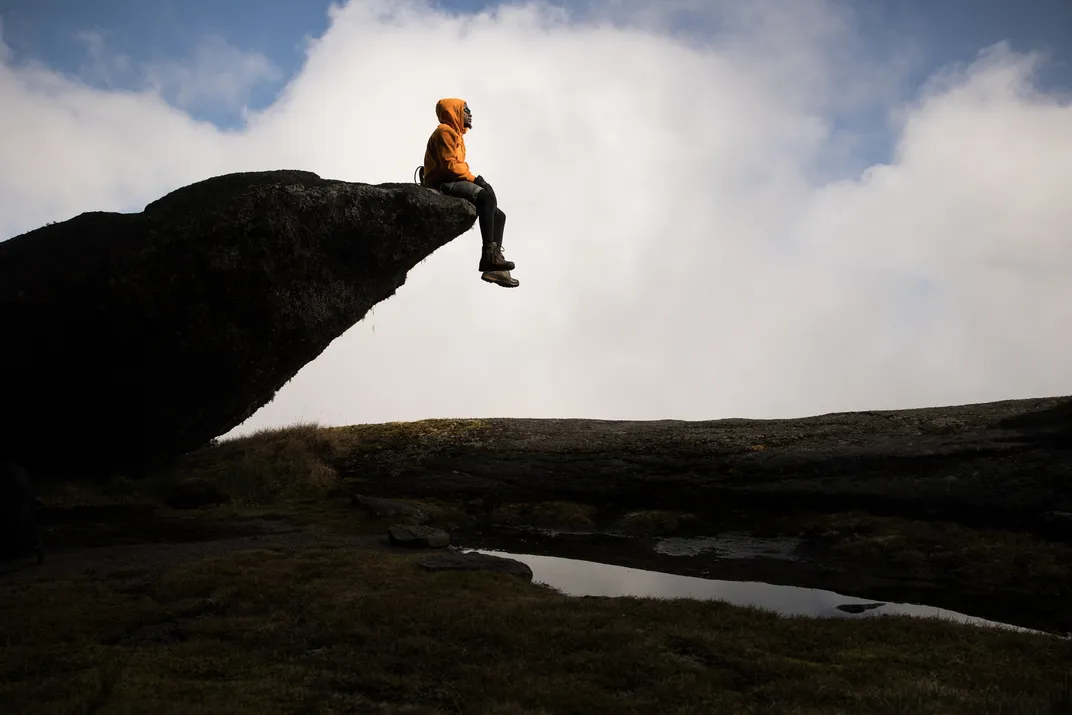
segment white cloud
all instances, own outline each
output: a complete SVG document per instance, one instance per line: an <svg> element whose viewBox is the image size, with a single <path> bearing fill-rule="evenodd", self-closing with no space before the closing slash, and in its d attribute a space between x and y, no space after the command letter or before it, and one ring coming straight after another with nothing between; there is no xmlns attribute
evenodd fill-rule
<svg viewBox="0 0 1072 715"><path fill-rule="evenodd" d="M115 48L106 30L95 29L76 32L73 38L85 46L85 56L76 78L91 86L106 89L132 88L158 94L176 107L188 111L207 109L218 114L244 110L256 88L283 80L282 71L262 52L235 47L220 35L207 35L195 46L191 57L162 62L139 62Z"/></svg>
<svg viewBox="0 0 1072 715"><path fill-rule="evenodd" d="M86 46L86 58L81 67L79 78L95 86L110 88L125 85L136 72L130 57L123 53L113 51L108 45L106 33L99 30L83 30L75 34L76 39Z"/></svg>
<svg viewBox="0 0 1072 715"><path fill-rule="evenodd" d="M178 107L187 108L211 106L228 110L241 109L246 105L254 88L261 84L274 82L282 78L282 72L262 52L244 51L231 45L222 37L213 35L208 37L197 47L193 60L150 65L146 69L146 77L149 85L165 96L171 98Z"/></svg>
<svg viewBox="0 0 1072 715"><path fill-rule="evenodd" d="M475 111L475 128L467 137L471 165L495 184L508 219L506 245L522 287L509 292L478 281L476 229L414 268L406 286L308 366L242 429L306 419L343 423L443 416L577 416L619 418L786 416L834 410L903 407L1072 392L1072 309L1070 209L1061 188L1072 184L1072 107L1032 87L1035 58L997 47L905 102L902 72L913 58L871 55L844 12L823 2L681 3L658 6L625 0L580 15L530 3L475 16L441 13L415 1L358 0L332 9L329 32L309 45L307 63L271 107L249 116L245 132L224 134L167 105L156 94L97 91L39 69L0 68L0 91L13 109L0 115L0 226L5 236L86 210L135 210L174 187L226 171L302 167L328 177L367 182L408 181L436 122L433 107L439 96L464 96ZM843 162L852 141L832 129L839 117L864 111L888 113L900 133L892 161L836 182L815 168ZM671 12L692 12L689 36L678 37ZM699 42L698 25L713 28L713 40Z"/></svg>

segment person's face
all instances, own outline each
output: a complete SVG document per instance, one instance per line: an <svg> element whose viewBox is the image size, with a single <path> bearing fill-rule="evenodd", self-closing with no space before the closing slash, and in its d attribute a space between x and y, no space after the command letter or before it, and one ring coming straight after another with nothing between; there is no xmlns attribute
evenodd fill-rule
<svg viewBox="0 0 1072 715"><path fill-rule="evenodd" d="M463 107L463 123L466 128L472 128L472 114L466 102Z"/></svg>

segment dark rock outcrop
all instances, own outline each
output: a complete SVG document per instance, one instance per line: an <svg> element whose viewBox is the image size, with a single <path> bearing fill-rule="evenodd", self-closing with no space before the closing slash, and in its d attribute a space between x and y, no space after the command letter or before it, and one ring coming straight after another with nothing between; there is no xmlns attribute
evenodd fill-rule
<svg viewBox="0 0 1072 715"><path fill-rule="evenodd" d="M430 526L418 525L398 524L390 527L388 531L389 542L394 545L412 548L443 548L448 546L451 538L447 532Z"/></svg>
<svg viewBox="0 0 1072 715"><path fill-rule="evenodd" d="M323 179L306 171L278 171L222 175L174 191L134 214L91 212L0 242L0 312L4 349L0 351L0 378L4 383L0 455L39 470L100 474L151 468L197 447L241 423L272 398L281 387L376 304L394 294L417 263L471 227L476 217L473 205L412 184L371 185Z"/></svg>
<svg viewBox="0 0 1072 715"><path fill-rule="evenodd" d="M359 494L352 494L351 499L351 504L359 507L369 512L372 516L377 518L402 516L407 517L415 523L422 524L429 520L429 515L419 508L409 504L395 500L364 496Z"/></svg>
<svg viewBox="0 0 1072 715"><path fill-rule="evenodd" d="M450 441L417 449L410 440L380 440L380 449L356 453L336 464L342 476L360 478L365 494L397 497L465 499L481 496L502 504L567 501L626 510L680 510L707 516L710 523L727 524L723 516L736 510L773 512L862 510L878 515L947 519L967 524L1030 529L1053 537L1072 540L1072 521L1061 516L1072 511L1072 398L1062 397L907 410L840 413L798 419L687 421L614 421L575 419L488 419Z"/></svg>

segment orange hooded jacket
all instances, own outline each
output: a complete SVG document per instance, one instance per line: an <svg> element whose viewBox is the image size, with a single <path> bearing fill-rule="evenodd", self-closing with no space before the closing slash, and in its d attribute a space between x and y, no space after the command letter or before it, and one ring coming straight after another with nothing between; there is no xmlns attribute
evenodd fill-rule
<svg viewBox="0 0 1072 715"><path fill-rule="evenodd" d="M429 138L424 159L424 180L427 185L435 186L443 182L464 180L474 181L476 176L472 174L466 161L466 150L463 135L468 129L464 126L463 109L466 101L456 98L443 98L436 103L436 113L440 123Z"/></svg>

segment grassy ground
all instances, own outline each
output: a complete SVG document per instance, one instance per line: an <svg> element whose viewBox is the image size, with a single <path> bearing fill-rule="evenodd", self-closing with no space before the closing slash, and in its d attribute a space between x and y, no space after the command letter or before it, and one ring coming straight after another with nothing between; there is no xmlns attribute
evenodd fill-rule
<svg viewBox="0 0 1072 715"><path fill-rule="evenodd" d="M124 568L0 583L0 711L32 713L501 713L505 714L594 713L1072 713L1072 641L908 618L849 620L790 619L713 602L570 598L506 575L425 573L414 565L419 555L350 548L276 549L269 540L266 547L149 568ZM161 509L160 516L207 524L261 515L353 533L381 533L387 522L338 506L348 491L331 466L352 451L411 445L421 448L479 436L479 421L429 421L422 423L330 429L308 425L266 432L201 450L143 483L119 478L106 485L41 485L45 503L57 509L115 504L160 506L178 496L209 497L202 509L186 512ZM769 532L810 536L852 564L890 563L918 573L951 573L962 581L1043 592L1071 584L1072 550L1024 535L853 514L809 515L766 519ZM607 516L587 505L556 502L484 506L421 501L435 524L450 527L480 518L563 528L614 526L633 533L668 535L696 530L703 517L688 513L634 512Z"/></svg>
<svg viewBox="0 0 1072 715"><path fill-rule="evenodd" d="M900 617L859 621L790 619L716 603L570 598L502 574L428 574L415 566L413 556L359 550L321 549L292 555L266 550L237 552L168 569L158 576L129 570L1 588L0 700L8 713L290 713L301 712L468 713L857 713L1059 713L1072 709L1072 687L1067 666L1072 658L1072 642Z"/></svg>
<svg viewBox="0 0 1072 715"><path fill-rule="evenodd" d="M178 460L173 467L139 481L120 475L103 484L70 482L38 485L44 499L54 504L147 503L169 502L176 494L187 495L198 491L189 487L210 487L220 501L242 507L273 505L318 499L337 491L341 485L334 465L349 455L386 449L397 450L429 451L440 445L462 443L471 435L478 439L483 424L480 420L430 420L328 428L312 423L262 430L241 438L225 440L198 450Z"/></svg>
<svg viewBox="0 0 1072 715"><path fill-rule="evenodd" d="M227 506L216 516L226 518L234 514L283 513L303 521L327 521L338 528L352 528L352 518L322 509L327 498L345 496L351 486L341 483L333 466L356 452L374 452L380 449L426 451L441 445L480 440L484 423L478 420L427 420L418 422L326 428L311 424L262 431L197 451L179 461L173 468L140 483L120 476L105 485L85 484L42 485L43 498L52 505L117 504L180 504L184 500ZM748 519L759 534L803 536L826 548L832 557L868 568L885 568L918 579L954 581L968 588L1072 596L1072 544L1051 542L1033 535L1005 530L972 528L952 523L923 521L853 512L829 514L757 515ZM432 500L420 504L445 529L471 525L478 521L574 530L606 529L635 535L658 536L705 534L721 529L720 518L684 512L634 511L611 515L599 514L593 506L567 502L513 503L499 504L487 512L460 502Z"/></svg>
<svg viewBox="0 0 1072 715"><path fill-rule="evenodd" d="M267 430L202 449L180 460L174 467L143 482L119 477L104 485L80 484L41 485L44 498L52 505L111 504L180 504L186 502L226 505L220 516L266 512L284 513L304 521L328 521L339 528L350 528L353 519L323 510L326 498L345 496L352 486L341 483L334 466L356 452L368 453L383 449L426 452L441 445L480 441L485 426L481 420L426 420L417 422L326 428L311 424ZM1072 544L1049 542L1030 534L851 512L827 514L757 515L749 520L761 534L803 536L826 548L832 557L868 568L882 567L919 579L954 581L972 589L996 589L1052 595L1072 594ZM720 517L683 512L637 511L606 515L589 505L555 502L499 504L487 512L464 503L435 500L421 504L445 529L471 525L478 521L575 530L607 529L635 535L656 536L707 534L721 527Z"/></svg>

